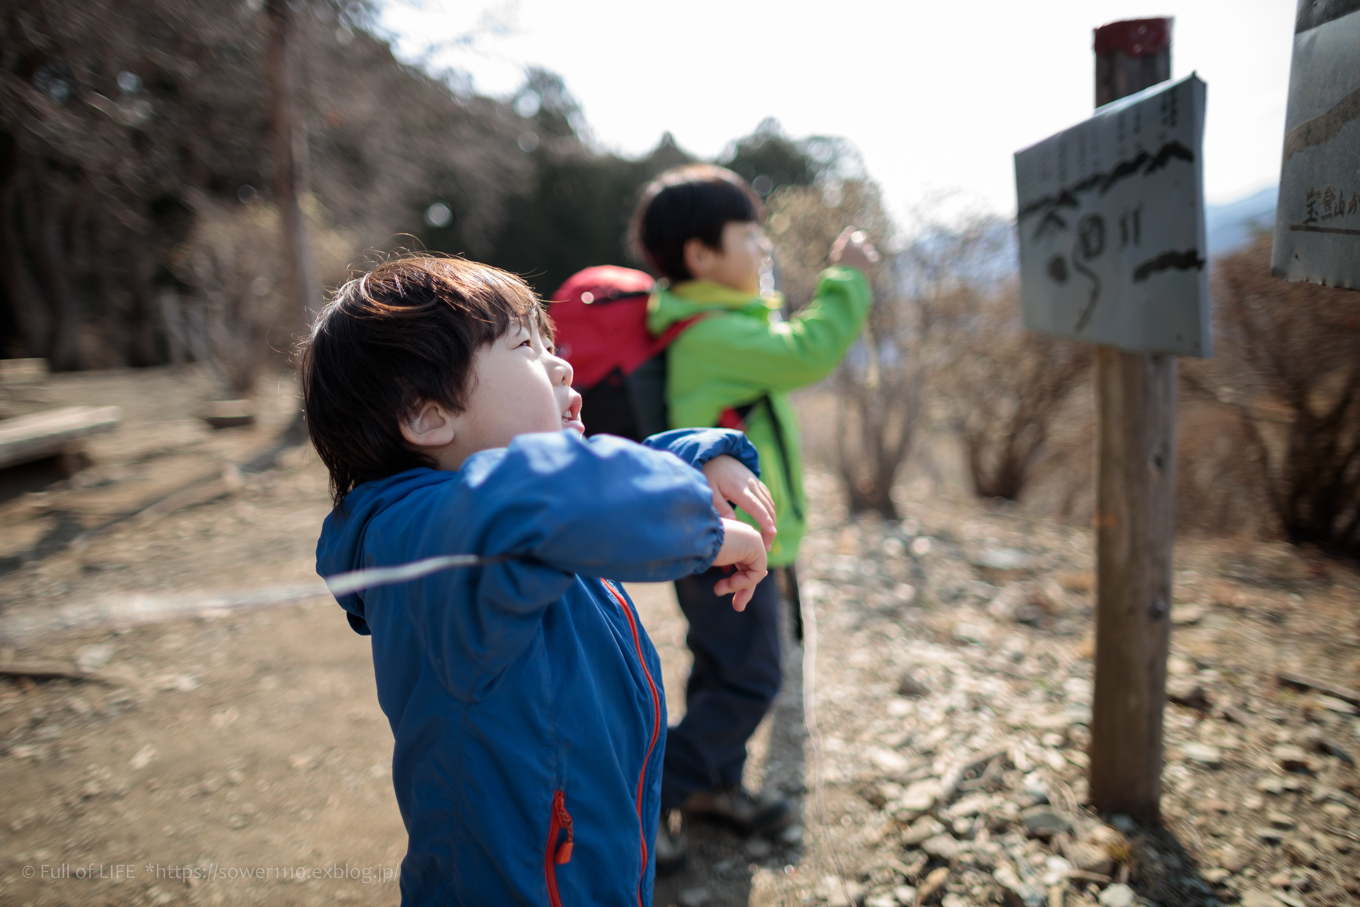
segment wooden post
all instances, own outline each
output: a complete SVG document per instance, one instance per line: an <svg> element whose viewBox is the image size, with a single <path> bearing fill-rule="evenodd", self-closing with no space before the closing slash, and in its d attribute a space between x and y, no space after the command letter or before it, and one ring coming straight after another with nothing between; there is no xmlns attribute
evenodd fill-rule
<svg viewBox="0 0 1360 907"><path fill-rule="evenodd" d="M1163 712L1170 625L1174 515L1174 479L1177 396L1177 361L1173 355L1131 353L1104 346L1097 348L1098 471L1096 501L1096 657L1090 762L1090 801L1100 811L1128 814L1144 824L1158 824L1163 760ZM1170 18L1116 22L1095 30L1097 107L1170 78Z"/></svg>

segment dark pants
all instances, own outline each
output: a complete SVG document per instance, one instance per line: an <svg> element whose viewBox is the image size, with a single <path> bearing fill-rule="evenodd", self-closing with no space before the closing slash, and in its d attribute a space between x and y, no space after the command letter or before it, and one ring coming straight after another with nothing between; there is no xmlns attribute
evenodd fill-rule
<svg viewBox="0 0 1360 907"><path fill-rule="evenodd" d="M664 759L662 809L677 809L695 790L713 790L740 784L746 756L746 744L775 699L781 683L781 660L779 636L780 596L774 571L757 586L752 599L741 613L733 610L730 596L717 597L712 588L725 573L718 568L675 582L679 604L689 623L687 643L695 659L686 688L686 713L679 725L669 729Z"/></svg>

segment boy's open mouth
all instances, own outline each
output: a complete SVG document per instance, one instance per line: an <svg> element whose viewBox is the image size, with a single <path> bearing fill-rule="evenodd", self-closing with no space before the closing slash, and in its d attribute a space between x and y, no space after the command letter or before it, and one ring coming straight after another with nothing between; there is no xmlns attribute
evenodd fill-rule
<svg viewBox="0 0 1360 907"><path fill-rule="evenodd" d="M571 400L569 405L567 411L563 413L562 418L564 428L570 428L584 434L584 426L579 417L582 406L582 398L580 394L573 391L571 395Z"/></svg>

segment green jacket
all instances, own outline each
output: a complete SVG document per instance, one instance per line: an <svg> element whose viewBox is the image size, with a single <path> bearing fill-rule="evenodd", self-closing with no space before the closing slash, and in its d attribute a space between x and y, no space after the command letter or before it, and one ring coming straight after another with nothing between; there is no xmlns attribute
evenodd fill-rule
<svg viewBox="0 0 1360 907"><path fill-rule="evenodd" d="M865 276L855 268L834 266L823 272L811 303L788 321L771 320L782 306L781 297L757 297L708 281L687 281L669 289L659 288L650 301L648 328L656 336L677 321L701 315L668 348L667 400L671 428L716 426L724 410L756 403L745 418L746 433L759 452L762 478L771 491L778 517L778 535L768 561L773 568L793 563L805 529L806 499L803 487L799 427L786 393L818 381L829 375L858 335L873 298ZM780 434L788 461L780 455Z"/></svg>

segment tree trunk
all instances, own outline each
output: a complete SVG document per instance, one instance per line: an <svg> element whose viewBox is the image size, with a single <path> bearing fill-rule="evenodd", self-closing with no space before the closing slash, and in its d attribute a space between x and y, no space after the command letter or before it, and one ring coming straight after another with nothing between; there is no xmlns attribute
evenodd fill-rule
<svg viewBox="0 0 1360 907"><path fill-rule="evenodd" d="M289 48L292 29L287 0L265 0L271 25L268 54L271 107L272 148L274 153L276 201L282 214L283 231L282 242L290 291L303 331L310 325L313 313L320 304L320 289L311 258L306 225L298 201L299 169L294 150L293 85Z"/></svg>
<svg viewBox="0 0 1360 907"><path fill-rule="evenodd" d="M38 155L31 155L35 216L34 247L51 314L50 328L46 353L51 368L55 371L74 370L80 368L79 331L79 313L69 278L71 266L62 238L61 200L56 182L49 178L47 163Z"/></svg>
<svg viewBox="0 0 1360 907"><path fill-rule="evenodd" d="M16 221L19 197L20 164L12 142L4 155L5 169L3 182L0 186L0 275L13 319L18 331L24 351L28 356L40 356L47 345L39 301L39 294L27 263L28 258L22 246L21 237Z"/></svg>

